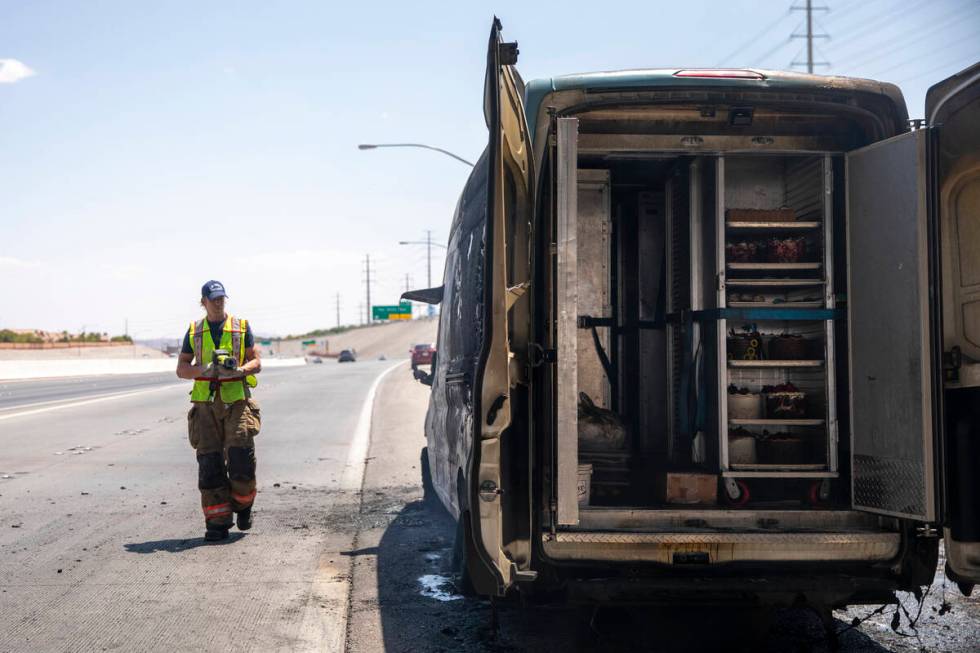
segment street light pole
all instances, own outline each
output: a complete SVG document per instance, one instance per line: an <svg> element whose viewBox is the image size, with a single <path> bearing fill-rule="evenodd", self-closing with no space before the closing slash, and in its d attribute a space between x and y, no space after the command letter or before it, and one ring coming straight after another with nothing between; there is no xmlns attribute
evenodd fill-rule
<svg viewBox="0 0 980 653"><path fill-rule="evenodd" d="M426 230L426 240L420 241L399 241L399 245L425 245L427 248L427 287L432 288L431 265L431 249L433 246L440 247L444 249L448 249L447 247L432 240L432 230Z"/></svg>
<svg viewBox="0 0 980 653"><path fill-rule="evenodd" d="M395 148L410 147L426 149L438 152L444 154L469 166L474 168L474 164L458 155L444 149L419 143L386 143L382 144L358 144L358 150L369 150L381 148Z"/></svg>

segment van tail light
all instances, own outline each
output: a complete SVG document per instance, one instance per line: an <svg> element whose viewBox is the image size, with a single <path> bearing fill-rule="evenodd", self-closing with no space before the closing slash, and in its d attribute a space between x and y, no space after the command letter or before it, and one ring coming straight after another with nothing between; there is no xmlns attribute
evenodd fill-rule
<svg viewBox="0 0 980 653"><path fill-rule="evenodd" d="M681 70L674 73L674 77L699 78L722 78L741 79L764 80L765 76L761 73L755 71L740 69L694 69L690 70Z"/></svg>

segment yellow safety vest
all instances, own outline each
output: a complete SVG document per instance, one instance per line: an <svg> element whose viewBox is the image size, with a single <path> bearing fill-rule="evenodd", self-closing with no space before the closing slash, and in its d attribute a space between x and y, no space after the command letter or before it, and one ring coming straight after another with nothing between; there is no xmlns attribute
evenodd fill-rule
<svg viewBox="0 0 980 653"><path fill-rule="evenodd" d="M189 337L192 349L195 355L195 363L206 367L211 364L214 349L224 349L237 358L239 368L245 363L245 334L247 330L247 320L237 318L229 315L224 324L219 346L215 347L211 334L211 330L206 318L190 324ZM191 395L191 402L207 402L212 400L211 383L216 380L220 385L220 399L227 404L246 399L249 395L246 385L253 388L258 384L254 376L250 375L242 379L216 379L209 377L200 377L195 379Z"/></svg>

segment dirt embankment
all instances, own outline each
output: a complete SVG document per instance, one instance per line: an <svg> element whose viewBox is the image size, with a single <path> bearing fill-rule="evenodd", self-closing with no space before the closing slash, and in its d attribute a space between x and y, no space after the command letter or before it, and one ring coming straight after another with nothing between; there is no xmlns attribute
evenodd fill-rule
<svg viewBox="0 0 980 653"><path fill-rule="evenodd" d="M419 319L408 321L397 321L358 328L340 334L325 336L330 354L335 354L344 349L355 349L359 358L368 359L379 358L382 354L389 359L404 358L408 356L410 347L417 343L435 343L438 324L437 319ZM284 340L274 344L273 349L278 356L283 357L303 356L306 351L301 340Z"/></svg>

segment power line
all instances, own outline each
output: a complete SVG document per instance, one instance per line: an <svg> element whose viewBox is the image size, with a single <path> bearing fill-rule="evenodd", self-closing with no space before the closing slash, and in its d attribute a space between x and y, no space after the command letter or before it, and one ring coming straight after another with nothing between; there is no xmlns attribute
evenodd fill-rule
<svg viewBox="0 0 980 653"><path fill-rule="evenodd" d="M763 64L765 60L791 43L793 40L787 37L784 41L780 42L765 53L756 58L751 64L754 66ZM802 27L802 22L801 24L796 27Z"/></svg>
<svg viewBox="0 0 980 653"><path fill-rule="evenodd" d="M936 67L920 73L911 77L900 80L904 83L906 83L937 72L955 67L954 72L962 67L977 62L980 58L980 52L965 59L955 59Z"/></svg>
<svg viewBox="0 0 980 653"><path fill-rule="evenodd" d="M865 9L881 0L852 0L854 1L841 5L841 9L829 11L827 17L826 24L832 25L838 22L843 17L845 17L856 9Z"/></svg>
<svg viewBox="0 0 980 653"><path fill-rule="evenodd" d="M729 65L730 60L747 48L755 44L764 36L786 19L790 14L789 8L785 13L768 25L760 32L735 49L732 53L723 58L717 66Z"/></svg>
<svg viewBox="0 0 980 653"><path fill-rule="evenodd" d="M837 42L853 41L878 30L885 25L896 21L896 15L885 10L878 18L865 22L858 22L852 30L845 29L840 31L837 35ZM919 8L929 4L928 0L918 2L912 6L907 8L903 7L901 11L901 16L910 15L915 15Z"/></svg>
<svg viewBox="0 0 980 653"><path fill-rule="evenodd" d="M946 53L943 51L934 51L933 53L924 55L919 54L907 59L892 65L887 68L878 71L869 76L874 78L906 65L929 58L934 55ZM967 41L977 41L977 35L973 34L968 34L961 38L951 42L947 42L943 44L944 48L951 47Z"/></svg>
<svg viewBox="0 0 980 653"><path fill-rule="evenodd" d="M848 64L852 67L863 66L889 56L894 53L907 50L909 46L934 38L934 34L947 28L953 23L962 21L964 15L960 12L955 12L923 32L917 27L890 38L889 40L898 44L893 47L882 50L879 45L870 47L848 56ZM975 5L970 9L966 10L967 13L979 9L980 5ZM911 35L916 35L910 41L904 37ZM867 54L872 54L871 57L860 58ZM972 38L977 38L977 34L971 34ZM945 48L949 43L943 43Z"/></svg>

